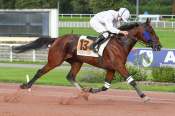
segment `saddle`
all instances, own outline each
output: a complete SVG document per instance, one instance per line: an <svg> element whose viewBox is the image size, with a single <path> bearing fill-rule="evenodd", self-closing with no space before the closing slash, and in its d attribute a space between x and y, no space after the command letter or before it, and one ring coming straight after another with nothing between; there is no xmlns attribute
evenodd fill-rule
<svg viewBox="0 0 175 116"><path fill-rule="evenodd" d="M84 35L80 36L78 41L77 48L77 55L86 56L98 57L103 55L103 53L104 49L108 43L110 39L110 38L104 41L100 42L99 49L97 52L94 52L90 47L96 39L98 37L88 36L82 36Z"/></svg>
<svg viewBox="0 0 175 116"><path fill-rule="evenodd" d="M87 36L87 38L93 40L93 42L91 46L90 45L90 50L91 48L94 52L98 52L101 45L110 38L111 38L110 34L111 35L110 33L108 38L104 38L103 36L101 37L102 36L97 37Z"/></svg>

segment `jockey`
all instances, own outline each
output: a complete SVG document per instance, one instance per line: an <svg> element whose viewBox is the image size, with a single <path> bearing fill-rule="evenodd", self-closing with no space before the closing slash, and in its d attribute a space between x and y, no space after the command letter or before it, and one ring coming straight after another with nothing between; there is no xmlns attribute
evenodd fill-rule
<svg viewBox="0 0 175 116"><path fill-rule="evenodd" d="M120 25L121 21L127 22L128 18L129 20L130 14L130 13L128 9L126 8L121 8L117 11L113 10L103 11L98 13L93 17L90 19L90 25L96 32L100 33L99 37L97 39L90 47L94 52L98 52L99 47L100 47L99 43L103 43L104 41L108 39L110 33L118 34L122 34L126 36L128 35L128 32L126 31L122 31L116 28Z"/></svg>

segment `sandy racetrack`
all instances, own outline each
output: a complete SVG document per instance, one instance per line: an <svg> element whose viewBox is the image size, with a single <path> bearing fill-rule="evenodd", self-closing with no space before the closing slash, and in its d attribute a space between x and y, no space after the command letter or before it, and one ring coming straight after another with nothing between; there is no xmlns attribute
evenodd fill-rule
<svg viewBox="0 0 175 116"><path fill-rule="evenodd" d="M31 92L17 89L19 85L13 84L0 84L0 116L175 116L175 93L170 93L148 92L145 93L152 99L149 103L143 103L138 97L134 91L111 90L97 94L90 94L88 102L82 98L76 98L78 92L75 88L71 87L67 87L45 86L34 86Z"/></svg>

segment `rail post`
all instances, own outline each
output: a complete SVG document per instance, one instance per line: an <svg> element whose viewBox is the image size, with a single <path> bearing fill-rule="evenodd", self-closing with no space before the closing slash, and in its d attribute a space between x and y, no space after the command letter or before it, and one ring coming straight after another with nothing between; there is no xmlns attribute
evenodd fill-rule
<svg viewBox="0 0 175 116"><path fill-rule="evenodd" d="M32 61L35 62L36 62L36 52L37 51L33 50L32 55Z"/></svg>
<svg viewBox="0 0 175 116"><path fill-rule="evenodd" d="M12 46L10 46L10 62L13 62L13 57Z"/></svg>

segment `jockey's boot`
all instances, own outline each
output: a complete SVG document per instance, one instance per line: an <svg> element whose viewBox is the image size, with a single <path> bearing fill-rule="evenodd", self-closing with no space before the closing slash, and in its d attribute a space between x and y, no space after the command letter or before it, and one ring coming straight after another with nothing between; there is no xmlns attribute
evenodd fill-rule
<svg viewBox="0 0 175 116"><path fill-rule="evenodd" d="M90 48L91 49L95 52L97 53L99 49L101 44L107 40L109 34L106 32L98 36L96 40L95 40L93 44L92 42L92 46L91 44ZM106 35L107 33L107 37Z"/></svg>

